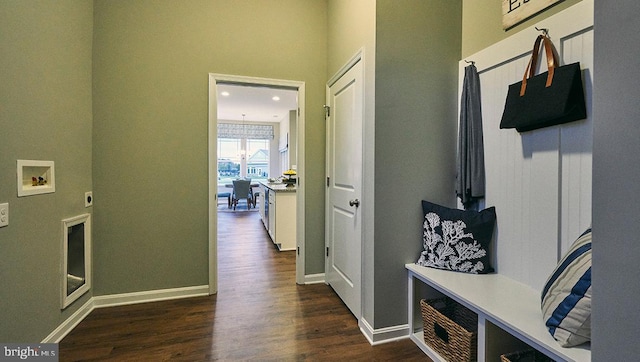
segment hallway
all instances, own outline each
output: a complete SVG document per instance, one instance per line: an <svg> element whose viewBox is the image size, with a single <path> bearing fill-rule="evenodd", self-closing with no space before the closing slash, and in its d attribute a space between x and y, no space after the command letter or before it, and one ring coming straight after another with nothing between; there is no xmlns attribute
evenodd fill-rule
<svg viewBox="0 0 640 362"><path fill-rule="evenodd" d="M333 291L326 284L295 285L295 252L278 252L263 228L257 211L256 212L219 213L218 250L218 295L99 309L95 310L60 343L60 361L112 360L117 361L159 361L166 360L199 361L220 360L225 361L248 360L294 361L311 360L329 361L342 360L373 361L424 361L428 358L408 339L372 347L361 333L354 318Z"/></svg>

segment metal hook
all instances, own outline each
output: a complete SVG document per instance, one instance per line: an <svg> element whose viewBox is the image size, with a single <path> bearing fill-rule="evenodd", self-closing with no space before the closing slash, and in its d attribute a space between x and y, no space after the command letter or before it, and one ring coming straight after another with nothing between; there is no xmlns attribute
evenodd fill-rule
<svg viewBox="0 0 640 362"><path fill-rule="evenodd" d="M473 65L475 65L475 61L471 61L465 60L464 59L465 63Z"/></svg>
<svg viewBox="0 0 640 362"><path fill-rule="evenodd" d="M535 29L538 31L541 31L542 32L544 36L548 36L548 30L550 29L546 28L538 28L536 25Z"/></svg>

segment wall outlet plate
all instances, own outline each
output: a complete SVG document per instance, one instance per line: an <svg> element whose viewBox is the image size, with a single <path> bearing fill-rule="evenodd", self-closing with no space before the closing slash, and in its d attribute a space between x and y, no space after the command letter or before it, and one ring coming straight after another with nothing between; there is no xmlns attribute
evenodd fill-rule
<svg viewBox="0 0 640 362"><path fill-rule="evenodd" d="M85 192L85 207L89 207L93 206L93 200L92 191L88 191L90 192Z"/></svg>
<svg viewBox="0 0 640 362"><path fill-rule="evenodd" d="M9 225L9 204L7 203L3 203L1 204L0 205L0 227L4 227Z"/></svg>

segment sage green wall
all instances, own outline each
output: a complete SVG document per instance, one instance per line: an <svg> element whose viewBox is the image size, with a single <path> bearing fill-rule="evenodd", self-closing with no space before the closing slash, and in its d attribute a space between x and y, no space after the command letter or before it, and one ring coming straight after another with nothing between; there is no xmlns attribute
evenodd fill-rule
<svg viewBox="0 0 640 362"><path fill-rule="evenodd" d="M91 55L93 10L91 1L0 1L0 123L0 202L9 202L9 226L0 229L0 342L39 343L91 296L91 291L61 313L61 286L60 273L63 234L61 220L92 211L84 207L84 192L92 189L91 155L92 151ZM56 192L17 198L16 159L55 161Z"/></svg>
<svg viewBox="0 0 640 362"><path fill-rule="evenodd" d="M526 28L537 26L545 27L542 20L581 1L582 0L566 0L556 5L512 28L505 32L502 27L502 0L463 0L462 37L462 57L467 57L485 48ZM550 35L553 39L553 29L550 29Z"/></svg>
<svg viewBox="0 0 640 362"><path fill-rule="evenodd" d="M594 123L593 138L593 252L592 282L594 291L592 305L592 361L635 361L640 354L640 345L635 337L623 337L633 335L639 326L638 302L640 291L638 257L640 253L638 216L640 212L640 204L636 197L640 191L640 161L638 157L640 150L638 122L640 110L637 103L640 98L637 77L632 75L637 68L640 37L638 30L638 19L640 15L640 2L633 0L608 1L596 0L594 4L594 69L593 114Z"/></svg>
<svg viewBox="0 0 640 362"><path fill-rule="evenodd" d="M400 325L407 322L407 291L405 263L415 262L422 248L422 199L455 207L455 169L457 109L458 60L460 60L462 7L462 1L416 0L378 0L376 22L375 183L375 310L374 329Z"/></svg>
<svg viewBox="0 0 640 362"><path fill-rule="evenodd" d="M307 274L323 273L324 217L324 130L323 108L326 77L326 43L327 25L325 1L297 0L265 1L257 0L228 1L218 0L154 1L150 0L120 1L95 0L94 73L94 151L95 240L94 244L96 295L208 284L208 190L207 185L208 73L215 73L306 81L306 210Z"/></svg>

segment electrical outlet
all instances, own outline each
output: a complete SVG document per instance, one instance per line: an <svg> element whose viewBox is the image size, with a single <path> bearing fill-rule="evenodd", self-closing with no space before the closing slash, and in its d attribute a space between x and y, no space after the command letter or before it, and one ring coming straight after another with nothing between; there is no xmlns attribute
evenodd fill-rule
<svg viewBox="0 0 640 362"><path fill-rule="evenodd" d="M3 203L1 204L0 205L0 227L8 226L9 224L9 204L7 203Z"/></svg>
<svg viewBox="0 0 640 362"><path fill-rule="evenodd" d="M90 192L85 192L85 207L91 207L93 204L93 200L92 191L88 191Z"/></svg>

